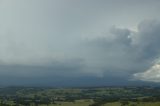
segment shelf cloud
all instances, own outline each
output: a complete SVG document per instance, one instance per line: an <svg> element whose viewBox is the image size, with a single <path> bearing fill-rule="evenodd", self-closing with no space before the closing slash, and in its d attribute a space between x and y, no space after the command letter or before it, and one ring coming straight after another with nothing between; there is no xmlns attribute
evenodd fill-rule
<svg viewBox="0 0 160 106"><path fill-rule="evenodd" d="M102 85L106 84L115 85L121 83L131 83L133 82L138 83L139 81L148 82L160 82L159 73L159 67L160 49L160 19L159 11L160 7L160 2L156 0L149 1L144 0L140 1L137 0L133 1L124 0L116 1L106 0L96 1L94 0L90 1L81 0L76 2L73 0L33 0L1 0L0 3L0 83L3 85L17 84L18 85L29 84L41 85L45 84L52 85L65 84L70 81L69 85L84 84L98 85L102 84Z"/></svg>

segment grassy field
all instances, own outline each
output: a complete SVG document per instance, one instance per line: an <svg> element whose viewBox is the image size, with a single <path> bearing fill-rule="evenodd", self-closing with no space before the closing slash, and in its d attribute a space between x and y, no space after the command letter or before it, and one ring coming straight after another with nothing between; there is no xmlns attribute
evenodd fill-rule
<svg viewBox="0 0 160 106"><path fill-rule="evenodd" d="M51 104L47 106L89 106L89 105L93 103L89 102L73 102L75 103L71 102L60 102L56 104ZM131 102L133 103L128 103L130 104L125 106L160 106L160 102L142 102L138 104L136 103ZM107 103L101 106L122 106L120 102L115 102L111 103ZM39 105L41 106L45 106L47 105Z"/></svg>
<svg viewBox="0 0 160 106"><path fill-rule="evenodd" d="M75 103L69 102L60 102L60 103L47 105L50 106L89 106L90 103L88 102ZM39 105L42 106L47 106L45 105Z"/></svg>
<svg viewBox="0 0 160 106"><path fill-rule="evenodd" d="M137 104L138 103L135 103L131 102L133 103L128 103L130 104L125 106L160 106L160 102L141 102ZM121 106L121 103L119 102L115 102L113 103L108 103L103 106Z"/></svg>
<svg viewBox="0 0 160 106"><path fill-rule="evenodd" d="M89 104L92 104L92 102L88 102L82 101L84 102L60 102L56 104L51 104L47 106L89 106ZM160 106L160 102L143 102L136 104L138 103L132 103L134 102L130 103L128 103L130 104L125 106ZM111 103L107 103L101 106L122 106L120 102L115 102ZM45 106L47 105L39 105L41 106Z"/></svg>
<svg viewBox="0 0 160 106"><path fill-rule="evenodd" d="M0 106L51 106L160 106L160 87L147 87L143 86L145 87L101 87L95 88L97 87L85 88L55 88L31 87L14 87L0 88Z"/></svg>

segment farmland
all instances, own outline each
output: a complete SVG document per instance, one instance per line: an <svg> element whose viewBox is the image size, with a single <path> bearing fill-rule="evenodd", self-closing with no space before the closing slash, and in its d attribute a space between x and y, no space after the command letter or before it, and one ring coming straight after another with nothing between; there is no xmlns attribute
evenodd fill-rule
<svg viewBox="0 0 160 106"><path fill-rule="evenodd" d="M10 87L0 88L0 106L160 106L160 88L158 87L151 87L147 86L139 87L134 86L130 87L124 86L120 87L116 87L110 86L112 87L91 87L85 88L87 87L81 88L63 88L43 87Z"/></svg>

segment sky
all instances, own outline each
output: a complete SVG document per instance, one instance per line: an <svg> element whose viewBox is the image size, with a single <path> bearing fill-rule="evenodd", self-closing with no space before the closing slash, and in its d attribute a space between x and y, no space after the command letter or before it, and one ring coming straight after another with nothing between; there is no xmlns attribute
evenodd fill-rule
<svg viewBox="0 0 160 106"><path fill-rule="evenodd" d="M20 85L33 86L99 86L122 85L136 85L159 84L160 82L160 24L160 16L159 12L160 8L160 0L0 0L0 86Z"/></svg>

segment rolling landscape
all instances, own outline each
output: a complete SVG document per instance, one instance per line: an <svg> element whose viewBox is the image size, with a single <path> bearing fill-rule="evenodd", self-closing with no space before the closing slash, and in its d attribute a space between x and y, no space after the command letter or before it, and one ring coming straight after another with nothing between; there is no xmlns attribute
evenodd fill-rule
<svg viewBox="0 0 160 106"><path fill-rule="evenodd" d="M111 86L109 87L102 87L74 88L67 88L39 87L10 87L0 88L0 106L159 106L160 104L160 87L152 87L146 86L140 87L132 86L128 87L124 86L114 87L116 86Z"/></svg>

